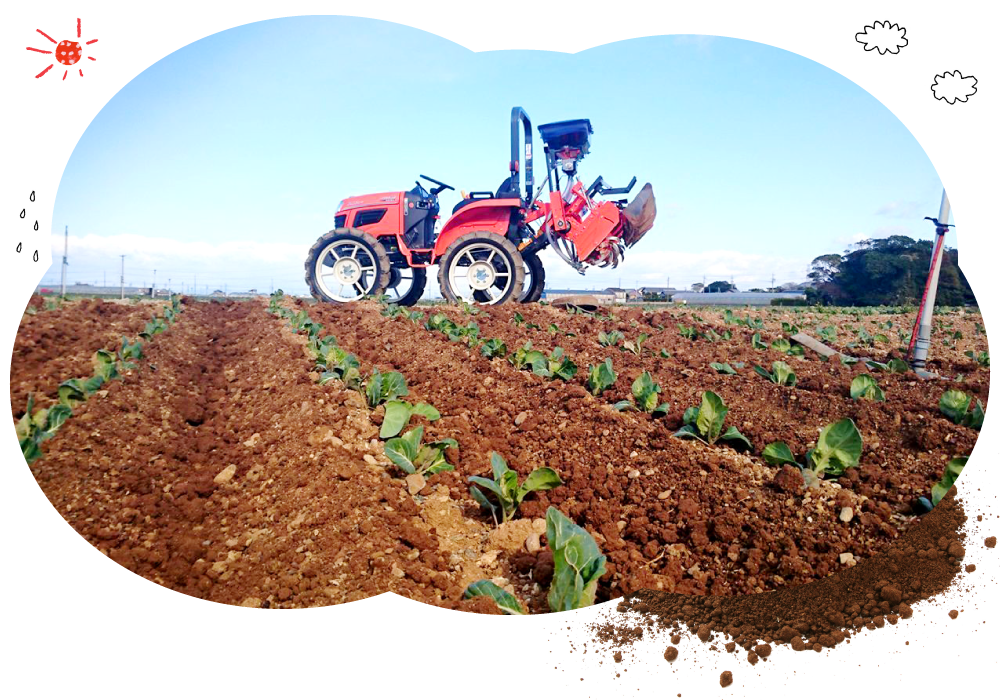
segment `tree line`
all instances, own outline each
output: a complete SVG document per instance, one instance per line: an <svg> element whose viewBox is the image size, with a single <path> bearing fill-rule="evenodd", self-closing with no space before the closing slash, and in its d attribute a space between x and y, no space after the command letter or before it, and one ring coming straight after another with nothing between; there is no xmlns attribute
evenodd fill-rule
<svg viewBox="0 0 1000 700"><path fill-rule="evenodd" d="M807 291L807 299L815 303L851 306L905 305L919 303L923 293L933 252L933 240L915 240L906 236L896 235L882 239L870 239L862 241L843 254L828 254L817 257L811 262L809 276L812 285ZM958 266L958 250L946 247L943 251L936 304L944 306L976 305L976 299L967 280Z"/></svg>

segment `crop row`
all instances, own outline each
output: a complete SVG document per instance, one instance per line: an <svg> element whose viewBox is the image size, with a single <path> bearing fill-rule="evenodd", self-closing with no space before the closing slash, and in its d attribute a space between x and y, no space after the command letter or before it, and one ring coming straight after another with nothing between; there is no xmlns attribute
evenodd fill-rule
<svg viewBox="0 0 1000 700"><path fill-rule="evenodd" d="M369 410L382 406L384 411L379 434L386 457L406 475L406 481L422 487L426 478L456 468L448 461L446 450L458 447L457 440L449 437L425 441L422 423L410 428L411 418L418 416L433 424L441 414L429 403L411 403L405 399L409 394L406 379L399 371L382 372L375 366L364 376L357 356L340 347L335 336L324 333L324 327L309 317L305 309L294 311L283 305L283 293L279 289L271 296L268 311L287 320L291 328L309 338L306 347L314 360L319 384L340 383L345 389L361 393ZM548 597L549 610L562 611L586 606L594 603L598 581L605 572L605 560L592 536L554 507L546 511L546 534L553 557L553 576ZM511 519L526 496L533 492L551 489L563 484L556 471L547 467L537 468L521 481L498 452L491 455L492 478L469 476L471 497L486 511L490 513L495 524ZM513 595L488 580L479 580L467 586L465 597L488 595L506 614L523 614L523 608ZM418 312L403 312L415 323L423 316Z"/></svg>
<svg viewBox="0 0 1000 700"><path fill-rule="evenodd" d="M73 414L73 409L97 392L108 382L121 378L123 373L137 368L136 361L142 358L142 341L122 337L121 346L113 350L101 349L94 353L93 360L94 373L91 377L69 379L61 383L53 405L36 409L34 395L28 394L26 410L16 424L16 432L23 455L29 466L42 456L42 443L51 438ZM175 321L181 310L179 297L173 296L162 317L154 316L139 335L142 340L150 340L156 335L163 332Z"/></svg>
<svg viewBox="0 0 1000 700"><path fill-rule="evenodd" d="M431 315L422 326L491 359L506 359L512 366L551 380L571 381L577 376L578 366L559 345L548 354L534 348L531 341L508 353L507 340L498 337L480 338L481 328L473 318L463 325L441 312ZM784 441L770 442L759 455L772 466L792 465L799 469L807 486L814 486L825 477L840 478L849 468L858 467L863 447L862 435L852 419L842 418L824 426L815 445L797 459ZM686 409L674 437L696 439L710 446L721 441L753 452L752 443L733 426L725 427L725 419L729 410L721 396L711 391L702 391L700 404ZM632 398L613 403L614 410L640 410L654 418L668 414L671 404L660 401L661 387L646 369L631 384ZM961 391L946 390L939 401L940 412L955 424L980 430L984 419L982 403ZM596 344L605 349L615 348L638 357L651 352L644 347L650 335L641 332L634 340L628 340L621 331L598 332ZM618 381L612 359L607 356L603 362L588 366L584 386L596 398ZM939 501L961 471L968 457L960 456L950 460L941 481L931 490L931 499L920 497L920 506L928 510ZM885 394L871 374L860 374L851 381L850 394L853 400L885 401ZM757 364L753 368L758 375L779 386L795 387L797 379L790 366L782 361L774 361L770 372ZM770 350L789 355L802 355L802 348L781 337L766 345L757 331L751 339L754 350ZM908 373L909 365L896 358L884 363L866 359L865 364L871 370L892 373ZM710 330L704 331L680 324L679 335L693 341L700 337L729 339ZM405 315L414 323L420 323L423 314L398 310L394 306L383 304L383 316ZM747 316L743 319L727 318L727 323L740 323L754 329L763 324ZM711 363L711 367L721 374L738 374L729 363ZM541 329L516 312L512 319L513 325ZM474 307L463 306L463 314L471 317L478 313ZM547 333L555 336L561 331L551 323ZM844 364L854 364L858 361L839 356ZM669 359L670 354L662 348L658 356ZM793 334L799 329L789 326L783 331Z"/></svg>

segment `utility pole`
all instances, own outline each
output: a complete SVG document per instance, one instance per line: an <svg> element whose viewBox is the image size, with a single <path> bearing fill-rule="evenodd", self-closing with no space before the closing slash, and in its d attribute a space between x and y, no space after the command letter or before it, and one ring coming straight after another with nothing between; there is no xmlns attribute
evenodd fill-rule
<svg viewBox="0 0 1000 700"><path fill-rule="evenodd" d="M121 255L121 276L120 280L121 288L121 292L120 299L124 300L124 265L125 255Z"/></svg>
<svg viewBox="0 0 1000 700"><path fill-rule="evenodd" d="M771 289L773 290L775 287L775 281L776 281L774 273L772 273L771 284Z"/></svg>
<svg viewBox="0 0 1000 700"><path fill-rule="evenodd" d="M107 285L106 280L106 271L103 271L103 282L102 286L106 288Z"/></svg>
<svg viewBox="0 0 1000 700"><path fill-rule="evenodd" d="M156 269L154 269L153 274L153 282L151 290L151 297L155 297L156 291L155 289L156 285Z"/></svg>
<svg viewBox="0 0 1000 700"><path fill-rule="evenodd" d="M171 278L168 278L168 286L167 284L168 295L171 295L172 293Z"/></svg>
<svg viewBox="0 0 1000 700"><path fill-rule="evenodd" d="M66 297L66 278L68 262L68 224L65 228L64 241L64 254L62 260L61 296L62 297Z"/></svg>
<svg viewBox="0 0 1000 700"><path fill-rule="evenodd" d="M192 294L196 296L197 294L197 276L195 273L194 278L194 282Z"/></svg>

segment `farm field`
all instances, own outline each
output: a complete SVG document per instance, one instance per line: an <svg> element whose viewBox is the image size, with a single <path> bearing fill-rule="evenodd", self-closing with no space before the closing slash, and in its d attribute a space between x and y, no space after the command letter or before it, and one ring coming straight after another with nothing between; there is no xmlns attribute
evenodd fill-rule
<svg viewBox="0 0 1000 700"><path fill-rule="evenodd" d="M487 598L463 599L468 584L487 578L516 596L528 612L549 611L550 581L559 575L542 520L552 506L586 530L607 561L595 593L599 602L642 588L685 593L725 595L773 590L822 578L883 550L917 521L916 500L930 497L951 458L971 454L978 430L954 423L938 407L943 392L953 388L985 403L990 382L986 338L978 311L948 310L937 317L931 367L951 379L926 382L884 366L823 361L810 351L794 356L780 339L799 329L851 354L888 364L912 326L913 314L802 310L606 309L588 316L537 304L490 307L434 306L406 312L372 302L335 306L275 297L272 301L201 302L185 299L175 323L146 342L136 366L79 405L30 466L42 490L75 530L119 564L162 585L212 601L266 607L301 607L341 603L389 591L435 605L497 613ZM413 479L385 453L389 403L370 400L370 376L375 369L405 377L405 402L431 404L440 418L413 415L403 429L423 428L424 444L453 439L440 456L455 469ZM796 461L818 444L821 428L851 418L863 442L857 465L805 482L806 471L765 460L764 447L781 440ZM489 477L495 452L523 479L539 467L555 470L562 483L527 495L509 521L498 525L470 491L469 477ZM19 360L15 349L11 378L13 419L20 418L14 387L48 396L77 370ZM707 392L714 392L728 408L714 444L677 437ZM357 375L317 366L316 342L327 334L357 360ZM870 375L885 400L851 399L851 384L858 375ZM753 368L769 370L782 361L797 376L794 386L775 384ZM609 359L615 376L596 392L587 371ZM100 324L101 307L79 304L73 322ZM632 390L645 371L658 387L652 400ZM533 369L525 345L549 358L557 346L565 352ZM55 357L80 343L56 337L49 352ZM27 333L52 310L25 317L19 337ZM735 374L720 373L710 363L726 363ZM725 438L732 427L750 443ZM617 410L628 400L646 410ZM80 350L83 365L96 349Z"/></svg>

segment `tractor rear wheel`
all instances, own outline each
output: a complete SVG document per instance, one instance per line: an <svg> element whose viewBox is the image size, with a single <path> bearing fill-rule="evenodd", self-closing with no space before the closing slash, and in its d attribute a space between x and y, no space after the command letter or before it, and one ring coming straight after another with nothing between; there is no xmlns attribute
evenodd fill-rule
<svg viewBox="0 0 1000 700"><path fill-rule="evenodd" d="M470 233L459 237L446 249L439 262L438 280L444 297L453 304L461 300L492 305L501 304L521 296L525 272L523 259L511 240L492 232L484 231Z"/></svg>
<svg viewBox="0 0 1000 700"><path fill-rule="evenodd" d="M320 237L310 249L305 262L305 279L314 298L320 301L343 303L358 301L366 297L377 297L384 293L390 281L391 264L384 246L374 237L358 229L338 228Z"/></svg>
<svg viewBox="0 0 1000 700"><path fill-rule="evenodd" d="M533 303L539 301L544 290L545 280L545 271L541 261L536 254L530 253L522 256L525 264L525 279L519 301L521 303ZM489 303L489 295L484 291L475 291L473 295L475 301L479 303Z"/></svg>
<svg viewBox="0 0 1000 700"><path fill-rule="evenodd" d="M386 293L389 303L401 306L411 306L417 303L425 291L427 277L425 268L413 268L405 266L393 266L390 273L390 280L387 286Z"/></svg>

